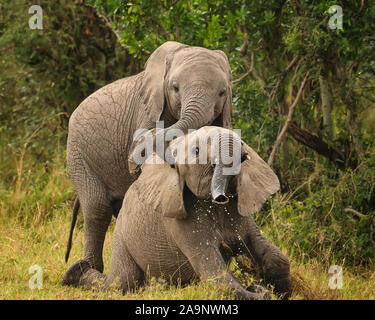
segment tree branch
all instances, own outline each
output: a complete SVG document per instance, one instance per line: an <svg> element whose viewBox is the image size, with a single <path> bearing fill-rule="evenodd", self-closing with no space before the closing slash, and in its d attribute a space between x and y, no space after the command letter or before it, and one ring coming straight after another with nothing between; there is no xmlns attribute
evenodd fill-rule
<svg viewBox="0 0 375 320"><path fill-rule="evenodd" d="M245 73L239 77L239 78L232 81L232 85L235 85L241 81L245 78L251 73L253 72L254 64L254 53L255 52L251 51L251 62L249 70Z"/></svg>
<svg viewBox="0 0 375 320"><path fill-rule="evenodd" d="M277 150L283 139L287 131L289 126L292 121L292 119L295 108L299 101L304 87L308 78L309 74L309 72L307 72L302 82L296 97L293 103L290 107L288 113L287 119L281 131L276 140L268 160L268 165L272 166Z"/></svg>
<svg viewBox="0 0 375 320"><path fill-rule="evenodd" d="M129 48L128 46L124 45L120 42L120 40L122 40L120 33L121 32L114 27L114 22L108 17L98 11L96 7L91 5L84 2L82 4L87 7L92 9L99 19L101 19L110 30L116 37L119 40L119 43L124 49L128 50Z"/></svg>
<svg viewBox="0 0 375 320"><path fill-rule="evenodd" d="M243 61L247 69L251 71L247 73L247 75L251 73L254 78L262 83L262 88L264 84L264 81L259 75L257 71L254 67L254 61L253 59L250 63L247 56L247 52L249 47L249 38L248 34L245 29L243 25L242 27L241 25L240 30L243 34L244 32L244 38L243 43L240 49L240 53ZM259 48L253 50L251 50L252 54L252 59L253 57L253 52L259 50ZM267 92L266 93L268 96Z"/></svg>
<svg viewBox="0 0 375 320"><path fill-rule="evenodd" d="M350 208L346 208L345 207L344 212L350 212L354 214L360 218L364 218L365 216L365 215L354 209Z"/></svg>
<svg viewBox="0 0 375 320"><path fill-rule="evenodd" d="M280 75L276 84L272 90L270 95L271 97L275 97L277 91L281 82L284 80L288 73L297 61L297 59L298 58L294 57L285 70ZM299 60L299 61L295 70L295 74L296 74L299 68L299 66L303 59Z"/></svg>
<svg viewBox="0 0 375 320"><path fill-rule="evenodd" d="M318 154L322 155L327 158L340 168L344 170L345 164L345 159L344 155L333 147L329 145L318 137L314 135L309 132L298 127L295 123L291 122L288 127L288 131L296 141L312 149L318 153Z"/></svg>

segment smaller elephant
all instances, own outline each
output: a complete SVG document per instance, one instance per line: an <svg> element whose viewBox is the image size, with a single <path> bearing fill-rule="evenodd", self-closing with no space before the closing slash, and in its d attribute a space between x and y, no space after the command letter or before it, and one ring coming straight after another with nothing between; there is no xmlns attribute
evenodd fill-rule
<svg viewBox="0 0 375 320"><path fill-rule="evenodd" d="M289 261L278 248L265 239L261 234L251 214L260 209L267 197L279 190L279 181L269 166L231 130L212 126L202 128L172 141L170 148L175 161L173 165L163 161L154 153L142 166L140 176L131 186L125 196L115 227L110 270L108 276L90 267L88 262L81 260L73 264L63 281L64 284L78 286L108 288L116 285L125 293L144 283L147 277L164 277L174 283L186 284L196 277L207 280L213 280L220 284L224 284L236 299L255 299L270 298L269 292L258 285L245 290L227 267L233 256L246 255L258 265L265 282L274 286L274 292L287 299L291 294ZM224 148L230 155L239 154L241 160L223 163L222 156ZM232 174L224 174L224 169L235 168Z"/></svg>

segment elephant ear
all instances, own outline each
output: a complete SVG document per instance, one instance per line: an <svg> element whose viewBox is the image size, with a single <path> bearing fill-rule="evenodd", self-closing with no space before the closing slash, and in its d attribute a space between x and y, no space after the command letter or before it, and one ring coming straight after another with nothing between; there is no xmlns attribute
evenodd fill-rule
<svg viewBox="0 0 375 320"><path fill-rule="evenodd" d="M267 198L271 195L277 192L280 188L280 186L278 178L269 165L251 148L242 142L243 153L245 154L246 158L241 164L241 169L237 179L238 210L241 215L244 216L250 215L260 210Z"/></svg>
<svg viewBox="0 0 375 320"><path fill-rule="evenodd" d="M171 62L171 58L175 52L187 46L177 42L170 41L166 42L155 50L148 59L145 65L145 69L142 82L141 93L146 113L148 117L148 121L152 124L159 120L163 111L164 103L164 78L167 71L167 67ZM169 63L167 64L167 55L168 57Z"/></svg>
<svg viewBox="0 0 375 320"><path fill-rule="evenodd" d="M218 60L220 68L226 73L228 83L226 100L224 106L221 116L221 125L225 128L226 128L230 129L232 126L231 122L232 118L232 89L231 85L232 81L232 74L228 58L224 52L220 50L215 50L218 56Z"/></svg>
<svg viewBox="0 0 375 320"><path fill-rule="evenodd" d="M186 218L187 214L184 206L183 197L184 180L180 176L176 168L173 168L154 153L153 153L142 166L140 176L133 184L136 189L138 195L139 201L144 204L153 211L160 213L165 217L182 219Z"/></svg>

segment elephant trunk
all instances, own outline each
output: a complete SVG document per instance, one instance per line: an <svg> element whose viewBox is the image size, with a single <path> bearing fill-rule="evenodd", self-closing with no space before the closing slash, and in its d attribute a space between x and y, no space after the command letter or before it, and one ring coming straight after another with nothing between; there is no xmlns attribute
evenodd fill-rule
<svg viewBox="0 0 375 320"><path fill-rule="evenodd" d="M229 202L229 198L225 195L228 183L229 177L230 176L227 176L223 175L223 164L219 164L215 166L214 172L211 184L211 191L212 201L215 203L223 205L227 204Z"/></svg>
<svg viewBox="0 0 375 320"><path fill-rule="evenodd" d="M178 129L182 131L186 134L189 129L198 129L206 125L213 123L214 119L214 110L213 99L212 94L204 90L201 84L194 83L190 87L185 89L184 95L181 101L181 110L178 121L166 130L174 129Z"/></svg>
<svg viewBox="0 0 375 320"><path fill-rule="evenodd" d="M241 142L240 138L227 130L220 130L213 138L214 161L216 164L211 184L211 195L214 203L223 204L227 204L229 200L226 193L230 178L238 173L238 165L240 165L241 149Z"/></svg>

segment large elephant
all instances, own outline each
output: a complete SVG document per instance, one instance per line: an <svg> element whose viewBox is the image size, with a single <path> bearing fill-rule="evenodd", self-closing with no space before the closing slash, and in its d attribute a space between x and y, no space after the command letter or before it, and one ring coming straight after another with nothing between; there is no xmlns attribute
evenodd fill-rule
<svg viewBox="0 0 375 320"><path fill-rule="evenodd" d="M102 251L105 236L112 214L117 216L126 192L136 177L129 172L128 163L128 156L134 146L133 135L139 129L153 129L158 120L164 121L165 133L173 129L178 129L185 133L190 129L196 129L209 124L229 128L231 119L231 72L227 56L221 51L189 46L175 42L166 42L154 51L147 61L144 71L134 76L118 80L98 90L84 100L73 113L70 119L67 147L67 158L69 173L78 195L73 209L75 213L82 207L84 222L84 258L90 265L99 271L103 270ZM67 262L69 254L73 229L71 229L66 257Z"/></svg>
<svg viewBox="0 0 375 320"><path fill-rule="evenodd" d="M185 283L198 276L202 279L213 279L219 283L225 283L238 299L260 299L266 292L255 285L253 292L244 289L228 269L228 263L232 257L243 254L247 255L257 264L266 282L270 283L274 286L275 292L286 298L290 295L290 273L288 260L277 247L266 240L261 234L251 215L260 209L267 197L279 190L279 180L271 169L254 151L229 130L216 127L204 127L194 132L174 140L170 145L175 161L174 166L164 162L160 164L143 163L141 175L127 192L115 227L110 272L107 276L94 269L85 261L78 261L70 267L69 277L65 276L64 283L89 287L99 286L106 288L115 285L118 277L117 286L125 292L132 289L137 285L142 285L148 276L163 277L176 283ZM223 163L220 154L213 151L224 148L241 156L238 169L236 174L223 174L228 165ZM208 147L202 156L208 161L195 161L203 151L205 140ZM157 157L155 152L150 158L155 161ZM234 142L239 141L237 150ZM194 161L187 161L188 156ZM211 138L204 140L208 134ZM200 143L195 143L198 138ZM219 140L220 144L214 143Z"/></svg>

